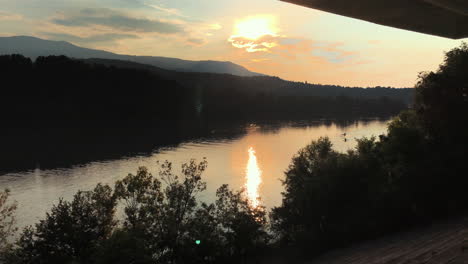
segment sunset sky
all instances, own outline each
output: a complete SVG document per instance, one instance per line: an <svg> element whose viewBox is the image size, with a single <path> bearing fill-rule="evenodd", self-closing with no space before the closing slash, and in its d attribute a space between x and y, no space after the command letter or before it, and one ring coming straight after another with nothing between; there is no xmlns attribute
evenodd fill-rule
<svg viewBox="0 0 468 264"><path fill-rule="evenodd" d="M416 81L419 72L435 69L442 60L444 52L460 44L462 40L453 40L386 27L273 0L62 0L0 0L0 36L26 35L55 40L65 40L80 46L105 50L124 54L174 57L193 60L212 60L231 61L246 67L250 70L291 80L325 84L336 84L348 86L381 86L412 87Z"/></svg>

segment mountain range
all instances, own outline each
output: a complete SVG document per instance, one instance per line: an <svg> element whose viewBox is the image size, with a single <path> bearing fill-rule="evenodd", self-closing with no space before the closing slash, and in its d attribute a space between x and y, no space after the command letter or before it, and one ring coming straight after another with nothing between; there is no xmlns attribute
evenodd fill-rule
<svg viewBox="0 0 468 264"><path fill-rule="evenodd" d="M374 87L370 88L354 87L345 87L337 85L326 85L287 81L280 78L252 72L245 68L232 62L212 61L191 61L173 58L162 57L140 56L122 55L100 50L90 49L79 47L67 42L45 40L33 37L23 36L15 37L0 37L0 55L11 54L20 54L35 60L38 56L62 55L82 61L88 64L94 64L110 66L118 68L145 70L167 80L174 80L186 87L191 87L195 89L204 88L215 90L224 90L239 91L250 94L263 94L279 96L307 96L330 97L345 96L358 99L386 97L403 102L409 106L413 100L413 89L409 88Z"/></svg>
<svg viewBox="0 0 468 264"><path fill-rule="evenodd" d="M228 74L240 76L262 76L263 74L252 72L244 67L228 61L214 61L210 60L196 61L185 60L174 58L150 56L141 56L123 55L105 51L85 48L77 46L65 41L56 41L46 40L34 37L26 36L15 36L13 37L0 37L0 55L11 54L21 54L34 60L39 56L58 55L64 55L72 58L81 59L88 59L95 58L128 61L149 65L169 70L184 72L198 72Z"/></svg>

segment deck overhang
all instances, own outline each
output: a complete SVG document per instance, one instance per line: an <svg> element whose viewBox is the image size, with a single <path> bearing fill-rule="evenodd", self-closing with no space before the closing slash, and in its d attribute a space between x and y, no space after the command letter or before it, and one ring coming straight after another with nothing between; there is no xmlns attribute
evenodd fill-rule
<svg viewBox="0 0 468 264"><path fill-rule="evenodd" d="M468 0L280 0L336 14L363 20L382 25L428 34L455 39L468 38Z"/></svg>

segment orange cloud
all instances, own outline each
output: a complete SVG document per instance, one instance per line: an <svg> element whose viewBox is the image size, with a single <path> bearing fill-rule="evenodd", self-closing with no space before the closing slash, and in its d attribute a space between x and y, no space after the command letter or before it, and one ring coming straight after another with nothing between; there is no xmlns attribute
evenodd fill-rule
<svg viewBox="0 0 468 264"><path fill-rule="evenodd" d="M9 13L0 11L0 21L18 21L23 20L23 16L18 14Z"/></svg>
<svg viewBox="0 0 468 264"><path fill-rule="evenodd" d="M245 49L245 51L250 52L258 52L260 51L267 52L271 49L277 46L278 46L278 38L272 35L264 35L256 39L250 39L245 37L239 36L231 36L228 41L235 47L241 49Z"/></svg>
<svg viewBox="0 0 468 264"><path fill-rule="evenodd" d="M193 38L189 38L188 37L187 42L189 45L198 46L204 45L207 42L203 39L201 38L197 38L195 37Z"/></svg>
<svg viewBox="0 0 468 264"><path fill-rule="evenodd" d="M360 57L358 52L346 49L345 44L338 42L323 42L305 38L298 37L276 36L263 36L257 40L253 40L242 38L236 38L229 42L233 49L228 59L245 66L251 70L257 72L268 73L269 75L276 76L289 80L300 81L306 81L314 83L331 84L340 84L359 85L364 77L360 68L371 61L365 61ZM261 46L263 42L274 43L271 47ZM252 47L258 51L249 53L247 49Z"/></svg>
<svg viewBox="0 0 468 264"><path fill-rule="evenodd" d="M264 35L255 39L239 36L232 36L228 41L232 46L248 53L265 53L264 57L268 54L275 55L288 60L295 60L298 56L303 57L308 57L312 59L321 58L333 63L338 63L349 62L355 59L358 55L358 53L341 48L344 44L339 42L331 43L319 42L303 38L294 38L276 35Z"/></svg>

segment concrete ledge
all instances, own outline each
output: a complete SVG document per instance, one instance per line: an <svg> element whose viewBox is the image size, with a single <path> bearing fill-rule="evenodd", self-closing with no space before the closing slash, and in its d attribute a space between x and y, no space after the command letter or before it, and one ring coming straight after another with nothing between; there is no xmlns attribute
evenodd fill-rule
<svg viewBox="0 0 468 264"><path fill-rule="evenodd" d="M336 14L363 20L382 25L428 34L455 39L465 38L468 37L468 1L460 0L282 0L282 1L300 5Z"/></svg>

